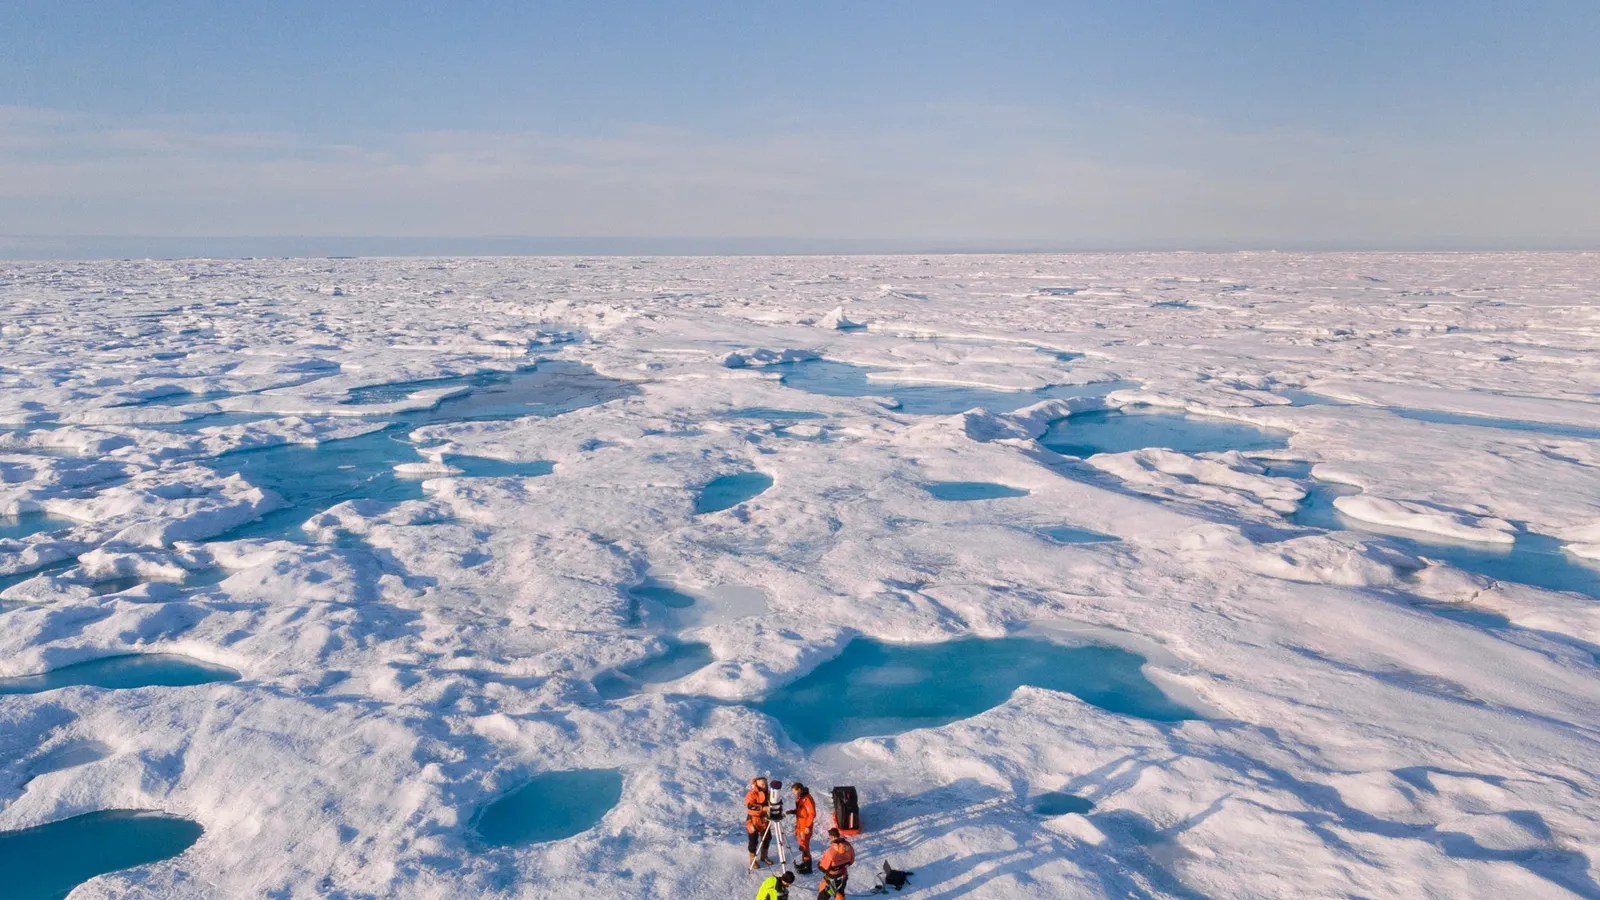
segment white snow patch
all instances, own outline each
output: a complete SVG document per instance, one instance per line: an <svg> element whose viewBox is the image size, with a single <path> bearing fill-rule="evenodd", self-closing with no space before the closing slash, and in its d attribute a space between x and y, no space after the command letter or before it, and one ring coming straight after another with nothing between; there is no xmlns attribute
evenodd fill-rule
<svg viewBox="0 0 1600 900"><path fill-rule="evenodd" d="M851 320L846 314L842 306L835 308L821 318L817 323L818 327L835 330L846 330L859 329L865 327L863 323Z"/></svg>
<svg viewBox="0 0 1600 900"><path fill-rule="evenodd" d="M781 349L759 348L747 348L741 350L731 351L722 357L721 364L727 368L742 368L763 367L810 360L820 358L815 350L788 348Z"/></svg>
<svg viewBox="0 0 1600 900"><path fill-rule="evenodd" d="M1499 544L1514 543L1516 530L1510 522L1489 516L1478 516L1425 503L1376 497L1364 494L1336 497L1333 504L1340 512L1353 518L1391 527L1423 532L1461 540Z"/></svg>

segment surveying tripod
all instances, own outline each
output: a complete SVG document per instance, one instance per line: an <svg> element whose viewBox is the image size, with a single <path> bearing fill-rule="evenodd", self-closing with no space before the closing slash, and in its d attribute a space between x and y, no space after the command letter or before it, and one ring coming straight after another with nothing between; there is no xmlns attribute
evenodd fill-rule
<svg viewBox="0 0 1600 900"><path fill-rule="evenodd" d="M788 870L786 843L782 823L785 814L781 796L774 794L775 799L769 800L767 823L758 844L763 850L763 857L766 844L770 841L777 849L777 865L780 872ZM750 870L754 871L760 866L759 859L750 861Z"/></svg>

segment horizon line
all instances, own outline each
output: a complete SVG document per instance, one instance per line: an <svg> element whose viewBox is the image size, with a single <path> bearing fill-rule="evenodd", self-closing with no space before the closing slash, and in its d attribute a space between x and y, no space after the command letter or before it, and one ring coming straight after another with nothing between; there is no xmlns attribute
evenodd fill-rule
<svg viewBox="0 0 1600 900"><path fill-rule="evenodd" d="M135 260L397 258L471 257L488 258L596 256L613 257L1016 255L1143 253L1598 253L1600 242L1503 239L1494 241L1442 237L1388 245L1361 241L1288 241L1277 244L1250 240L1207 242L1164 241L1093 244L1037 239L946 239L829 237L599 236L477 235L473 236L381 235L234 235L222 236L67 234L0 234L0 262L38 262Z"/></svg>

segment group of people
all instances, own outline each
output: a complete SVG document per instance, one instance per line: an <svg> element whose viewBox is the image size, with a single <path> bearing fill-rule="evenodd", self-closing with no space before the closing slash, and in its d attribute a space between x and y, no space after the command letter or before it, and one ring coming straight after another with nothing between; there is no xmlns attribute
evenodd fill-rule
<svg viewBox="0 0 1600 900"><path fill-rule="evenodd" d="M745 797L747 844L751 869L772 864L769 854L773 831L769 826L784 815L781 792L782 782L755 777ZM797 874L808 874L813 871L811 845L816 816L816 803L805 784L793 783L789 788L794 798L793 814L795 839L800 856L794 870L767 877L760 886L756 900L785 900ZM854 849L836 827L828 829L829 843L818 864L822 877L817 894L818 900L844 900L849 867L855 860Z"/></svg>

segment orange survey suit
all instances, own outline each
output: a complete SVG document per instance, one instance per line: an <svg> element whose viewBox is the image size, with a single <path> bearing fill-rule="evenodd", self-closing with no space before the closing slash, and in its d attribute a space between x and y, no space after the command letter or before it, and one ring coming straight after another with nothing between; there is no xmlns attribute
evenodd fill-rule
<svg viewBox="0 0 1600 900"><path fill-rule="evenodd" d="M763 786L757 785L753 779L751 788L745 796L745 803L747 810L746 828L747 834L756 834L765 830L768 824L768 807L769 797L768 790Z"/></svg>
<svg viewBox="0 0 1600 900"><path fill-rule="evenodd" d="M796 799L795 808L795 816L796 822L795 829L796 839L802 858L807 860L811 859L810 843L816 816L816 807L814 799L809 793Z"/></svg>
<svg viewBox="0 0 1600 900"><path fill-rule="evenodd" d="M854 847L841 837L838 841L832 842L821 858L820 869L824 877L819 886L819 895L827 892L830 878L836 879L837 893L831 896L844 897L844 890L848 880L848 868L855 860Z"/></svg>

